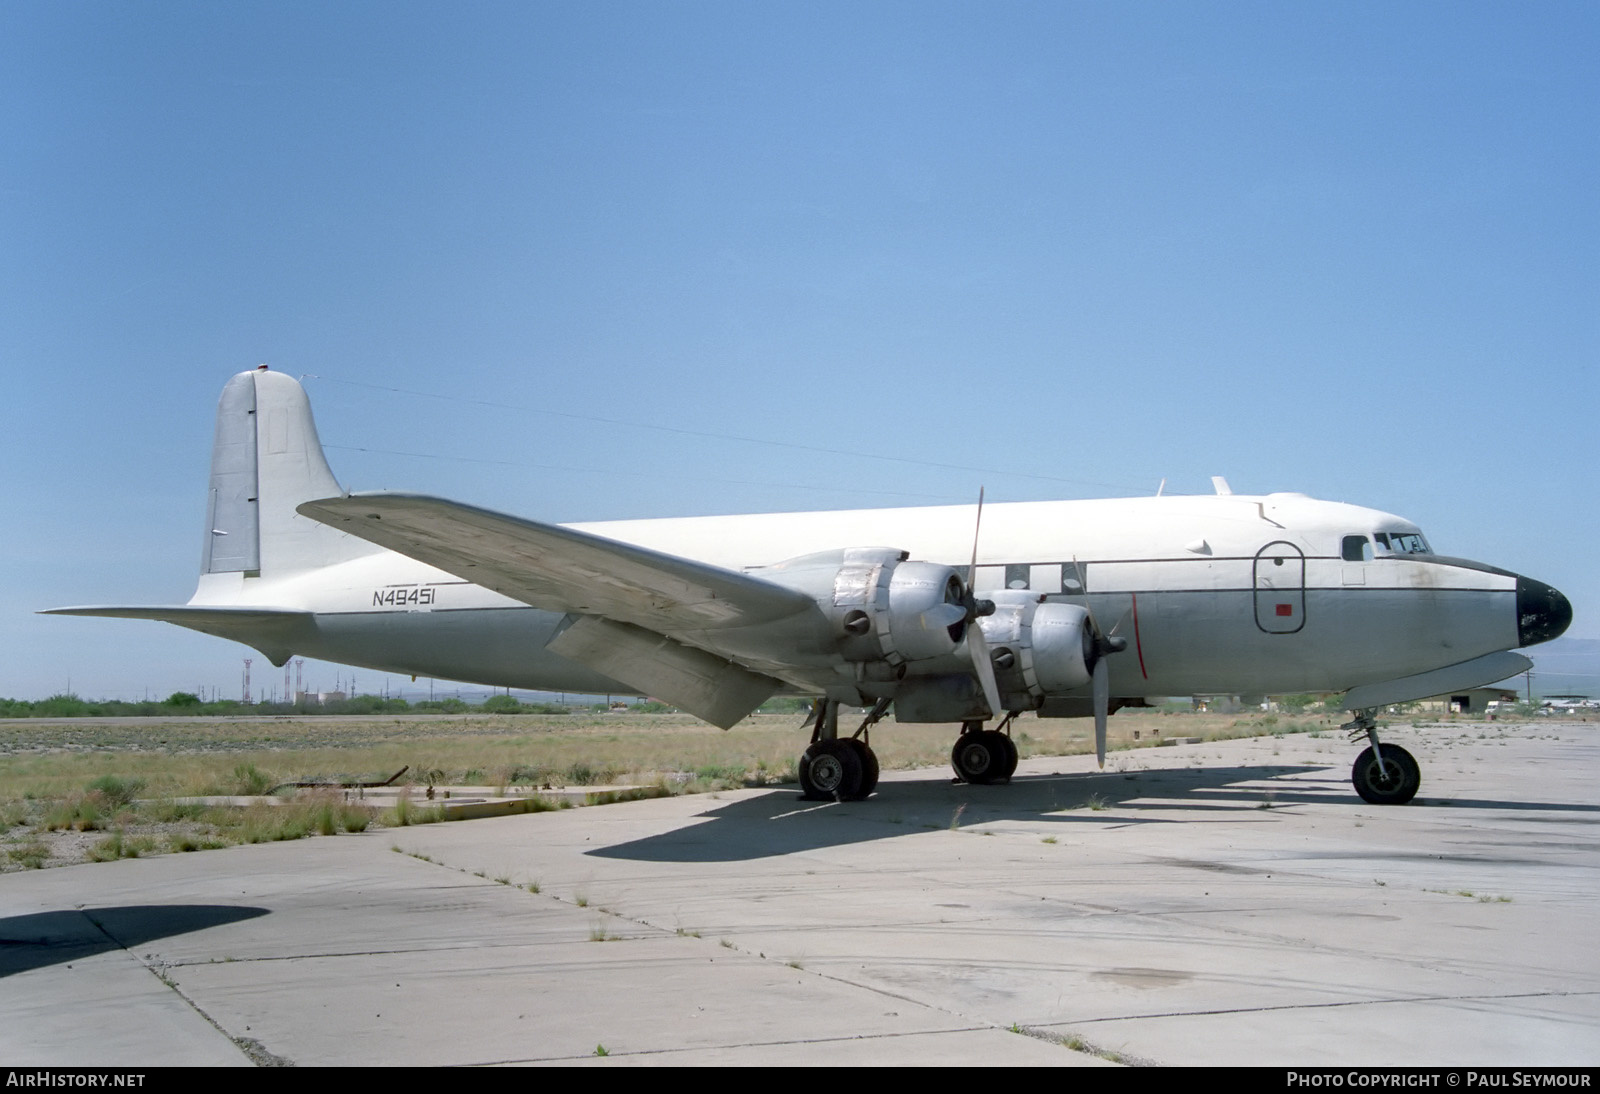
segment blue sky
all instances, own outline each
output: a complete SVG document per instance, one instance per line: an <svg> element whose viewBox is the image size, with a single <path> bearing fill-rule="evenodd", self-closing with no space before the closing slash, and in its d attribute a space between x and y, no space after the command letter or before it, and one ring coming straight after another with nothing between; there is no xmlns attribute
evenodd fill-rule
<svg viewBox="0 0 1600 1094"><path fill-rule="evenodd" d="M242 647L154 624L38 618L33 610L60 604L182 602L194 587L214 402L228 376L262 362L306 379L332 463L346 487L422 489L542 519L575 520L970 500L982 483L995 501L1203 490L1220 473L1240 492L1294 490L1397 512L1421 523L1438 548L1549 580L1575 602L1574 636L1600 637L1594 424L1600 403L1600 9L1589 3L332 4L23 2L0 6L0 360L5 378L0 695L134 696L238 683Z"/></svg>

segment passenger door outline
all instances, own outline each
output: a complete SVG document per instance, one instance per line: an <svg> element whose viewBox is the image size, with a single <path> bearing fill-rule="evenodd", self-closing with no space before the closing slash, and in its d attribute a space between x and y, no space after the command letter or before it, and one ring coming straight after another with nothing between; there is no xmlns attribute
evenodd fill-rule
<svg viewBox="0 0 1600 1094"><path fill-rule="evenodd" d="M1305 626L1305 555L1297 546L1287 541L1279 540L1268 543L1256 554L1253 565L1253 590L1255 617L1258 628L1269 634L1296 634Z"/></svg>

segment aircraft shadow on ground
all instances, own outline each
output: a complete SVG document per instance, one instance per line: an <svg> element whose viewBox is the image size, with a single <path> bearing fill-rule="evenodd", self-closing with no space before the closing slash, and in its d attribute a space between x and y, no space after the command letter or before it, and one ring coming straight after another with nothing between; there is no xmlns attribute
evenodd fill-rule
<svg viewBox="0 0 1600 1094"><path fill-rule="evenodd" d="M56 964L80 960L109 951L130 949L157 939L181 935L269 914L265 908L215 905L140 905L48 911L0 918L0 978Z"/></svg>
<svg viewBox="0 0 1600 1094"><path fill-rule="evenodd" d="M1326 782L1294 781L1263 788L1260 781L1326 770L1312 766L1276 765L1022 776L1002 785L978 786L941 778L883 783L868 802L822 803L801 801L796 790L783 789L721 805L697 816L696 823L674 831L588 852L593 856L646 861L739 861L906 835L929 829L955 829L1006 820L1094 826L1177 822L1172 812L1235 811L1270 800L1275 807L1328 799L1339 792L1333 772ZM1348 783L1338 783L1350 797Z"/></svg>
<svg viewBox="0 0 1600 1094"><path fill-rule="evenodd" d="M942 779L887 782L867 802L821 803L801 801L796 790L783 789L726 803L698 815L693 823L673 831L587 852L591 856L643 861L680 862L741 861L900 836L932 829L956 829L999 821L1025 821L1063 826L1180 823L1201 819L1255 819L1254 810L1342 802L1362 806L1341 769L1288 764L1023 776L1005 785L979 786ZM1600 807L1576 803L1538 803L1422 796L1410 808L1430 806L1600 813Z"/></svg>

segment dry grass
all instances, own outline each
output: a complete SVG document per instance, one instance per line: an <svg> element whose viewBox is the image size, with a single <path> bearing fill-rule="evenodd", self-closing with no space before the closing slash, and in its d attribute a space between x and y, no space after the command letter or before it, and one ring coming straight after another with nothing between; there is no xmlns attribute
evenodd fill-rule
<svg viewBox="0 0 1600 1094"><path fill-rule="evenodd" d="M756 715L729 732L718 730L685 714L576 714L565 715L378 715L346 718L24 719L0 721L0 870L15 870L101 857L186 851L235 843L290 839L439 820L440 811L413 800L381 816L332 794L287 806L220 809L178 804L175 799L213 795L260 795L281 784L304 779L386 778L405 767L414 785L476 785L530 794L530 810L554 806L531 795L540 788L628 783L648 789L620 794L596 790L592 803L665 793L699 792L793 782L796 758L808 739L795 715ZM1128 710L1110 720L1111 748L1148 747L1171 735L1206 739L1329 729L1337 719L1310 716L1299 720ZM890 724L882 725L871 741L884 769L946 765L954 726ZM1026 718L1013 726L1021 757L1091 752L1092 722Z"/></svg>

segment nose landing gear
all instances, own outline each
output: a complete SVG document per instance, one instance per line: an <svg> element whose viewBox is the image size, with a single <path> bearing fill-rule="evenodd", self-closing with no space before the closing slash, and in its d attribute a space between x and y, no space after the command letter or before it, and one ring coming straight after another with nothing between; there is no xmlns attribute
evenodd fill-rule
<svg viewBox="0 0 1600 1094"><path fill-rule="evenodd" d="M1420 786L1420 767L1412 754L1397 745L1380 743L1372 708L1356 711L1354 720L1340 727L1347 730L1351 739L1356 740L1364 736L1370 741L1370 746L1357 757L1352 769L1352 783L1359 797L1372 804L1405 804L1414 798Z"/></svg>

